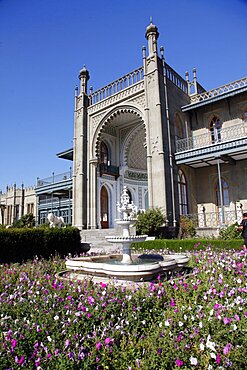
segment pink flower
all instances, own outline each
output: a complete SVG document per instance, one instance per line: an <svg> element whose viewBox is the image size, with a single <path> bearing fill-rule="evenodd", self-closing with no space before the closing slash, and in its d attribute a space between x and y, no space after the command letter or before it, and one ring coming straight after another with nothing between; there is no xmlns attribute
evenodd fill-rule
<svg viewBox="0 0 247 370"><path fill-rule="evenodd" d="M100 282L101 287L104 288L108 285L107 284L102 282Z"/></svg>
<svg viewBox="0 0 247 370"><path fill-rule="evenodd" d="M17 340L13 339L11 342L11 348L13 351L16 346L17 342Z"/></svg>
<svg viewBox="0 0 247 370"><path fill-rule="evenodd" d="M178 367L184 366L183 365L183 361L179 359L178 358L175 362Z"/></svg>
<svg viewBox="0 0 247 370"><path fill-rule="evenodd" d="M174 299L171 299L170 304L171 307L174 307L175 306L175 302Z"/></svg>
<svg viewBox="0 0 247 370"><path fill-rule="evenodd" d="M96 345L96 349L99 350L101 349L102 345L102 343L101 342L97 342Z"/></svg>
<svg viewBox="0 0 247 370"><path fill-rule="evenodd" d="M95 301L93 297L91 296L89 296L88 299L90 305L92 305Z"/></svg>
<svg viewBox="0 0 247 370"><path fill-rule="evenodd" d="M230 322L230 320L226 317L224 317L223 320L224 324L229 324Z"/></svg>
<svg viewBox="0 0 247 370"><path fill-rule="evenodd" d="M221 358L220 354L217 354L216 359L217 364L220 364Z"/></svg>
<svg viewBox="0 0 247 370"><path fill-rule="evenodd" d="M224 355L227 355L230 351L232 347L233 346L229 343L226 343L228 344L224 347L223 351Z"/></svg>
<svg viewBox="0 0 247 370"><path fill-rule="evenodd" d="M22 355L19 361L20 366L24 361L25 357L23 356Z"/></svg>
<svg viewBox="0 0 247 370"><path fill-rule="evenodd" d="M112 343L112 339L108 337L108 339L107 337L104 342L107 346L108 345Z"/></svg>

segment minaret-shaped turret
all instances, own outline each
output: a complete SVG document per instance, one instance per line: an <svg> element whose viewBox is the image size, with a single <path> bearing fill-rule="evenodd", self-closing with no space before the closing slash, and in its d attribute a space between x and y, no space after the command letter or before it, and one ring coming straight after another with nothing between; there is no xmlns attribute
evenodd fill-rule
<svg viewBox="0 0 247 370"><path fill-rule="evenodd" d="M73 163L74 167L73 176L73 225L81 229L86 228L87 222L87 170L88 172L87 160L87 110L89 103L89 99L87 93L87 85L89 78L89 73L84 65L79 74L80 88L76 87L75 92L75 102L74 125L74 134Z"/></svg>
<svg viewBox="0 0 247 370"><path fill-rule="evenodd" d="M159 36L158 28L152 23L152 19L151 17L149 26L147 27L145 37L147 38L148 42L148 48L149 56L153 55L153 54L157 53L157 40Z"/></svg>
<svg viewBox="0 0 247 370"><path fill-rule="evenodd" d="M157 40L159 36L158 28L153 24L151 19L150 23L146 29L146 33L145 35L148 41L148 55L146 56L145 48L143 48L144 79L145 93L145 121L146 131L147 153L148 190L149 198L149 207L152 208L161 207L167 213L166 184L165 173L167 172L165 169L165 154L163 145L166 125L165 120L164 82L164 78L162 61L158 55Z"/></svg>

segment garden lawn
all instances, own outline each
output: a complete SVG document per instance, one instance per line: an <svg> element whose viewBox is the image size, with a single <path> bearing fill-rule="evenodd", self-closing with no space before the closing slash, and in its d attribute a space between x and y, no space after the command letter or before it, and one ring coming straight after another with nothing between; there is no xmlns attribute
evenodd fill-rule
<svg viewBox="0 0 247 370"><path fill-rule="evenodd" d="M172 277L166 282L159 281L155 284L151 283L139 288L134 286L130 289L102 283L95 286L91 281L67 283L56 280L54 276L56 272L64 269L64 262L60 260L36 260L23 264L1 265L0 270L0 369L102 369L126 370L143 369L148 370L179 369L246 369L247 327L247 284L246 251L219 251L208 248L204 250L194 250L191 254L192 275Z"/></svg>

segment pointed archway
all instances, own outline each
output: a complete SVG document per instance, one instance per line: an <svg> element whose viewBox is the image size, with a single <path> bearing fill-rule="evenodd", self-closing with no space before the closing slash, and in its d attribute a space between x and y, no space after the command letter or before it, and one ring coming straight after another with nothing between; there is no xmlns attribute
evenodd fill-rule
<svg viewBox="0 0 247 370"><path fill-rule="evenodd" d="M106 229L109 228L109 197L107 189L105 186L102 186L100 194L100 219L101 227L102 229Z"/></svg>

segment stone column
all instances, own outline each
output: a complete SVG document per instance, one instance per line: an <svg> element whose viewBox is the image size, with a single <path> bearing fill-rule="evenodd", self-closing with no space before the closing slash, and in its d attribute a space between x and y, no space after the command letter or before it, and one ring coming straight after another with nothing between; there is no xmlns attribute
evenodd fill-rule
<svg viewBox="0 0 247 370"><path fill-rule="evenodd" d="M92 229L96 229L97 227L97 162L98 164L97 159L93 159L89 161L89 171L90 177L88 189L89 198L88 202L89 206L88 209L89 215L88 220L89 218L89 223L88 228Z"/></svg>
<svg viewBox="0 0 247 370"><path fill-rule="evenodd" d="M144 79L146 103L145 110L145 121L147 137L147 161L148 177L149 199L149 207L151 208L160 207L167 214L166 186L165 179L165 155L163 147L164 137L165 116L161 113L166 107L161 108L164 101L161 100L163 77L163 72L161 59L158 57L157 50L157 40L159 35L157 27L151 23L146 30L146 37L148 41L148 57L144 59Z"/></svg>

